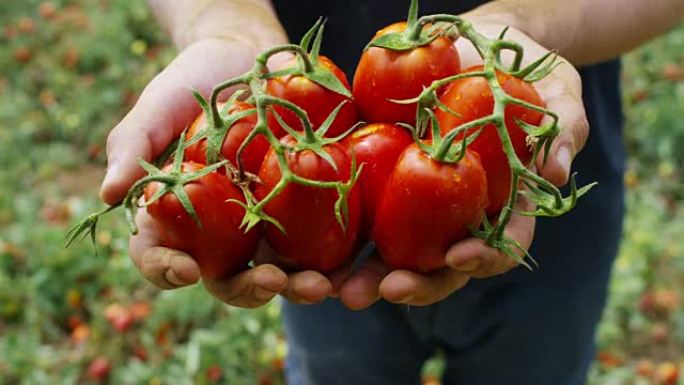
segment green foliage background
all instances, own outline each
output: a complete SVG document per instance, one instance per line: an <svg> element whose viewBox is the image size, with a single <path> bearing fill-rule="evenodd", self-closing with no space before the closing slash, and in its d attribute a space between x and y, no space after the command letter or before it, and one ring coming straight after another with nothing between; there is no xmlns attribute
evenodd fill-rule
<svg viewBox="0 0 684 385"><path fill-rule="evenodd" d="M201 286L161 293L143 281L128 258L126 229L119 218L105 219L97 239L101 255L96 257L87 242L66 250L62 248L64 231L76 220L99 206L95 194L104 166L104 145L107 132L129 109L146 83L173 58L174 51L151 18L145 2L121 0L53 0L54 15L47 4L32 0L3 2L0 6L0 226L0 384L70 384L87 382L86 370L95 357L106 357L112 364L111 384L280 383L286 344L282 336L277 301L256 311L225 307L206 295ZM684 28L680 28L625 57L624 96L627 116L626 141L630 154L625 235L611 286L611 298L597 337L600 351L590 379L592 384L665 384L664 373L684 360L684 312L679 305L679 289L684 281L684 223L682 173L684 158ZM105 317L106 309L113 304L150 306L151 313L135 322L126 332L116 332ZM426 371L438 371L439 363L431 362ZM215 366L222 368L217 379ZM648 374L649 362L655 368Z"/></svg>

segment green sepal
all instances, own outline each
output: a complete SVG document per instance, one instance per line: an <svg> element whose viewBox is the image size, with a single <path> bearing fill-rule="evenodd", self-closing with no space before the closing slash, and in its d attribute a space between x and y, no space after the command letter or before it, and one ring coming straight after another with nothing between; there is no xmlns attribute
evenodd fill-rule
<svg viewBox="0 0 684 385"><path fill-rule="evenodd" d="M524 181L529 190L519 192L537 206L536 210L530 211L516 212L517 214L525 216L546 217L558 217L570 211L576 206L577 200L588 192L599 183L595 182L591 183L578 189L576 183L576 172L571 175L571 190L569 196L558 200L556 196L545 191L536 186L532 182Z"/></svg>
<svg viewBox="0 0 684 385"><path fill-rule="evenodd" d="M342 229L346 232L346 228L348 224L349 217L348 208L348 196L357 181L363 170L364 164L357 168L356 167L356 159L355 154L352 154L351 173L349 181L345 183L341 183L337 185L338 198L336 201L334 206L335 216Z"/></svg>
<svg viewBox="0 0 684 385"><path fill-rule="evenodd" d="M338 115L341 110L348 102L347 100L344 100L336 106L334 110L330 113L326 119L321 125L315 132L318 137L322 139L334 122Z"/></svg>
<svg viewBox="0 0 684 385"><path fill-rule="evenodd" d="M246 210L240 226L246 234L248 232L263 220L273 225L280 230L283 234L288 235L281 223L274 218L264 213L263 210L257 208L256 204L257 204L255 197L249 189L248 184L239 184L244 196L247 203L234 199L228 199L226 202L237 204Z"/></svg>
<svg viewBox="0 0 684 385"><path fill-rule="evenodd" d="M218 162L223 144L232 126L240 120L256 113L256 109L252 108L245 110L239 111L228 115L222 123L223 127L214 128L208 127L206 137L207 137L206 150L206 160L207 164L212 164Z"/></svg>
<svg viewBox="0 0 684 385"><path fill-rule="evenodd" d="M171 186L171 190L179 201L184 209L190 216L195 222L198 227L202 229L202 224L187 193L182 185L176 185L172 187Z"/></svg>
<svg viewBox="0 0 684 385"><path fill-rule="evenodd" d="M375 47L383 48L395 51L405 51L410 50L427 45L433 42L439 35L435 34L431 35L426 32L422 32L416 41L409 38L408 29L404 31L388 33L373 40L368 44L366 48Z"/></svg>
<svg viewBox="0 0 684 385"><path fill-rule="evenodd" d="M344 85L331 71L321 64L315 64L312 72L303 72L303 76L317 84L329 90L349 98L353 97L351 93Z"/></svg>
<svg viewBox="0 0 684 385"><path fill-rule="evenodd" d="M158 189L156 193L149 199L144 201L142 205L139 207L147 207L149 206L158 200L164 195L167 193L171 192L171 189L167 186L163 186L162 188Z"/></svg>
<svg viewBox="0 0 684 385"><path fill-rule="evenodd" d="M533 267L525 260L528 259L537 267L540 265L533 259L528 250L521 246L519 242L503 235L498 239L492 239L491 234L498 229L491 225L487 217L485 216L481 224L482 230L470 228L471 234L475 237L484 240L487 244L489 246L498 250L514 260L517 263L532 271Z"/></svg>
<svg viewBox="0 0 684 385"><path fill-rule="evenodd" d="M98 212L92 214L88 216L71 228L68 231L65 235L65 242L64 247L67 248L75 242L79 242L89 236L97 257L98 253L96 239L97 227L100 217L120 206L120 203L108 207Z"/></svg>
<svg viewBox="0 0 684 385"><path fill-rule="evenodd" d="M324 23L323 17L319 17L316 22L303 36L300 42L300 46L306 51L309 52L309 47L311 44L311 40L314 36L318 30L320 26Z"/></svg>
<svg viewBox="0 0 684 385"><path fill-rule="evenodd" d="M303 135L298 132L283 120L281 116L274 107L270 110L272 114L278 123L286 132L286 133L294 138L298 141L303 140Z"/></svg>

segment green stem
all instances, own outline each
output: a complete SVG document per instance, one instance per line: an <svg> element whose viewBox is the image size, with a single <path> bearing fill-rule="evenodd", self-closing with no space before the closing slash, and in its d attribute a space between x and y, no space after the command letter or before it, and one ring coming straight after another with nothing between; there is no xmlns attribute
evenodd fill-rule
<svg viewBox="0 0 684 385"><path fill-rule="evenodd" d="M217 129L223 126L223 122L220 115L218 107L218 97L220 93L224 90L237 85L241 84L245 84L249 81L250 73L234 78L219 84L212 91L210 101L210 105L212 113L212 119L213 127Z"/></svg>
<svg viewBox="0 0 684 385"><path fill-rule="evenodd" d="M288 109L295 113L303 124L305 135L305 143L313 143L317 141L313 127L311 123L305 110L295 104L284 99L279 98L271 96L265 95L263 98L265 105L279 105Z"/></svg>
<svg viewBox="0 0 684 385"><path fill-rule="evenodd" d="M433 24L437 22L446 22L454 24L460 29L464 24L466 22L461 18L457 16L446 14L437 14L433 15L425 16L419 18L415 24L409 26L407 33L408 39L411 41L418 41L421 33L425 25L429 24Z"/></svg>
<svg viewBox="0 0 684 385"><path fill-rule="evenodd" d="M260 74L264 72L269 58L277 53L286 52L294 52L301 58L304 64L304 72L309 73L314 71L314 66L308 54L301 46L294 44L288 44L284 45L276 46L261 53L256 57L254 71Z"/></svg>
<svg viewBox="0 0 684 385"><path fill-rule="evenodd" d="M440 161L444 161L456 137L463 132L465 136L470 129L492 123L497 123L500 119L496 116L491 115L469 122L450 130L440 143L435 155L434 158Z"/></svg>

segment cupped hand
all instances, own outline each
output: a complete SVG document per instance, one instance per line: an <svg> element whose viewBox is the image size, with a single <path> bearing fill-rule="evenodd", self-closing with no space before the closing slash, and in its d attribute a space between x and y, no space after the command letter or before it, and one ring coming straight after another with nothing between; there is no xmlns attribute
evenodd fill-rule
<svg viewBox="0 0 684 385"><path fill-rule="evenodd" d="M193 44L184 49L171 64L150 82L131 111L111 132L107 142L108 164L107 173L101 187L100 196L105 203L113 204L122 199L132 184L145 174L137 161L141 158L150 161L161 154L164 150L201 112L191 92L193 88L207 96L216 84L250 70L256 53L256 48L241 42L218 39L206 39ZM279 293L298 303L313 303L321 301L329 295L332 289L331 283L321 274L311 271L298 272L289 275L272 263L274 259L271 250L262 245L258 251L255 266L233 277L223 280L203 280L204 285L210 293L228 304L241 307L256 307L264 304ZM143 210L139 210L136 220L140 232L130 239L130 254L136 266L151 283L163 289L171 289L194 284L200 280L199 267L193 258L184 252L162 247L158 229L153 219ZM277 65L278 61L287 60L287 55L275 55L269 65Z"/></svg>
<svg viewBox="0 0 684 385"><path fill-rule="evenodd" d="M483 278L504 274L518 265L514 259L477 238L468 238L453 245L445 255L447 268L430 274L420 274L404 270L390 271L376 256L340 285L339 295L343 303L353 309L361 309L369 306L381 298L391 302L419 306L432 304L440 301L464 286L470 278ZM546 163L540 157L537 161L537 168L542 176L557 186L565 185L569 181L571 163L586 142L589 128L582 100L582 84L578 71L564 59L558 58L562 63L545 78L535 83L535 87L545 102L547 108L557 113L559 118L560 135L555 139ZM535 221L533 217L527 217L514 214L505 229L505 236L517 242L523 250L527 250L531 244L534 236ZM522 45L525 51L523 64L532 62L549 51L518 30L509 29L506 38ZM460 39L456 42L461 58L462 68L467 68L483 62L468 40ZM506 26L481 20L471 20L477 31L490 38L497 37ZM520 197L516 209L520 211L527 211L533 209L530 203ZM519 256L524 258L525 252L519 249ZM541 124L547 123L550 117L545 117Z"/></svg>

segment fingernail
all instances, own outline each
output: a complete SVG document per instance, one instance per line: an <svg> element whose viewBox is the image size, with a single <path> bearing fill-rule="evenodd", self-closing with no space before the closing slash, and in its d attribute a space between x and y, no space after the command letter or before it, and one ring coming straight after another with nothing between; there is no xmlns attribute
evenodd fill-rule
<svg viewBox="0 0 684 385"><path fill-rule="evenodd" d="M103 185L105 185L111 183L112 181L118 173L119 166L114 162L112 162L108 165L107 169L106 174L103 181Z"/></svg>
<svg viewBox="0 0 684 385"><path fill-rule="evenodd" d="M104 178L101 185L100 192L100 199L107 201L109 193L108 191L115 180L118 174L118 169L119 167L115 164L111 164L108 168Z"/></svg>
<svg viewBox="0 0 684 385"><path fill-rule="evenodd" d="M557 160L559 164L567 176L570 172L572 160L572 155L569 146L564 146L559 149L557 155Z"/></svg>
<svg viewBox="0 0 684 385"><path fill-rule="evenodd" d="M481 263L479 259L472 259L467 261L461 262L456 265L452 266L453 269L462 272L471 272L478 269Z"/></svg>

